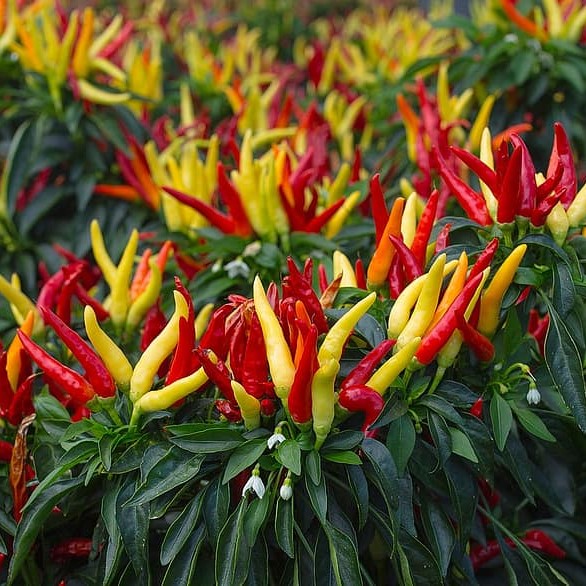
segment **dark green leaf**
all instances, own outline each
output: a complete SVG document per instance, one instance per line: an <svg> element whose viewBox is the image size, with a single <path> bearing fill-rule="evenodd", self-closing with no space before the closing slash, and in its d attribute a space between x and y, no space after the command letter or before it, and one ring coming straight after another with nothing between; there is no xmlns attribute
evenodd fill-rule
<svg viewBox="0 0 586 586"><path fill-rule="evenodd" d="M491 400L490 407L490 413L495 441L499 450L503 451L505 445L513 423L513 418L511 409L507 401L497 392L495 392Z"/></svg>
<svg viewBox="0 0 586 586"><path fill-rule="evenodd" d="M305 484L313 511L320 521L322 525L325 523L328 503L324 474L321 474L319 484L314 484L312 480L306 474L305 479Z"/></svg>
<svg viewBox="0 0 586 586"><path fill-rule="evenodd" d="M399 550L405 556L407 563L400 564L403 570L403 577L410 581L415 586L422 585L431 586L440 585L443 583L441 571L437 561L431 552L417 539L403 530L400 535L400 543ZM408 568L408 579L405 572Z"/></svg>
<svg viewBox="0 0 586 586"><path fill-rule="evenodd" d="M32 546L38 534L42 529L46 520L56 505L71 492L83 483L83 477L75 477L54 481L39 490L39 486L33 493L34 498L30 498L23 512L23 516L17 528L14 544L14 550L9 569L9 583L14 583L23 563L28 557Z"/></svg>
<svg viewBox="0 0 586 586"><path fill-rule="evenodd" d="M263 497L264 498L256 498L251 501L245 514L244 525L244 531L247 543L251 547L255 544L259 531L266 521L272 502L270 488L269 484Z"/></svg>
<svg viewBox="0 0 586 586"><path fill-rule="evenodd" d="M149 559L149 502L136 506L126 506L126 503L137 487L135 483L127 483L119 493L116 505L116 518L125 550L132 564L135 573L141 584L150 584Z"/></svg>
<svg viewBox="0 0 586 586"><path fill-rule="evenodd" d="M243 441L242 434L234 430L224 429L217 429L208 426L207 430L170 438L170 441L185 450L199 454L225 452L229 451L239 446Z"/></svg>
<svg viewBox="0 0 586 586"><path fill-rule="evenodd" d="M168 565L179 553L188 540L189 537L195 529L201 514L204 491L197 494L171 524L166 533L160 551L160 559L161 565Z"/></svg>
<svg viewBox="0 0 586 586"><path fill-rule="evenodd" d="M426 535L436 556L443 577L446 577L455 543L455 533L450 519L439 505L431 498L423 498L421 501L421 517Z"/></svg>
<svg viewBox="0 0 586 586"><path fill-rule="evenodd" d="M297 476L301 476L301 450L296 440L290 439L279 444L278 449L278 457L282 465Z"/></svg>
<svg viewBox="0 0 586 586"><path fill-rule="evenodd" d="M586 384L582 366L582 360L577 348L562 319L554 307L548 302L548 310L550 317L550 322L545 341L545 360L551 376L559 392L570 409L579 428L586 433Z"/></svg>
<svg viewBox="0 0 586 586"><path fill-rule="evenodd" d="M435 394L431 395L426 395L416 404L425 406L442 416L446 420L459 426L462 426L462 418L458 411L454 408L452 404L442 397Z"/></svg>
<svg viewBox="0 0 586 586"><path fill-rule="evenodd" d="M100 459L103 466L106 471L110 470L112 463L112 452L114 447L117 443L117 439L116 436L110 435L105 435L98 441L98 446L100 455Z"/></svg>
<svg viewBox="0 0 586 586"><path fill-rule="evenodd" d="M503 457L505 465L518 484L521 489L529 500L533 503L534 499L534 482L531 464L524 446L514 434L510 434L503 452Z"/></svg>
<svg viewBox="0 0 586 586"><path fill-rule="evenodd" d="M275 533L278 545L285 554L291 558L294 558L295 550L293 533L294 517L294 499L285 500L278 498L276 503L275 522Z"/></svg>
<svg viewBox="0 0 586 586"><path fill-rule="evenodd" d="M267 446L267 442L265 438L260 438L245 442L237 447L231 454L225 467L222 482L226 483L237 475L243 470L253 465L263 454Z"/></svg>
<svg viewBox="0 0 586 586"><path fill-rule="evenodd" d="M103 567L103 584L106 586L111 583L117 572L121 555L123 548L122 537L116 521L116 504L121 487L116 484L107 490L102 499L101 516L107 531L109 538L105 548Z"/></svg>
<svg viewBox="0 0 586 586"><path fill-rule="evenodd" d="M321 477L321 461L320 456L318 452L312 449L307 455L305 462L308 478L316 485L320 483Z"/></svg>
<svg viewBox="0 0 586 586"><path fill-rule="evenodd" d="M323 454L323 459L333 462L351 465L361 465L362 461L358 455L354 452L350 451L337 451Z"/></svg>
<svg viewBox="0 0 586 586"><path fill-rule="evenodd" d="M351 450L360 444L364 436L364 435L361 431L344 430L337 433L330 434L326 439L321 449L322 453L333 450L343 450L341 451Z"/></svg>
<svg viewBox="0 0 586 586"><path fill-rule="evenodd" d="M358 513L358 529L362 529L367 521L368 515L369 497L368 484L365 475L361 468L352 466L345 469L348 476L348 484L352 492Z"/></svg>
<svg viewBox="0 0 586 586"><path fill-rule="evenodd" d="M524 243L530 245L547 248L552 252L569 267L571 268L571 260L566 252L561 247L556 244L550 236L543 234L530 234L517 243L518 244Z"/></svg>
<svg viewBox="0 0 586 586"><path fill-rule="evenodd" d="M266 540L262 533L255 543L252 551L251 560L247 577L245 582L245 586L267 586L269 583L269 555Z"/></svg>
<svg viewBox="0 0 586 586"><path fill-rule="evenodd" d="M414 424L409 414L405 414L392 422L389 427L386 443L396 465L399 476L403 476L415 445L416 435Z"/></svg>
<svg viewBox="0 0 586 586"><path fill-rule="evenodd" d="M186 536L186 541L181 549L172 559L163 579L162 586L175 586L181 584L187 585L195 582L196 568L200 550L205 540L205 525L199 525Z"/></svg>
<svg viewBox="0 0 586 586"><path fill-rule="evenodd" d="M320 529L316 540L313 555L314 563L313 567L314 571L313 582L314 586L336 586L336 579L329 550L329 543L326 535L323 529Z"/></svg>
<svg viewBox="0 0 586 586"><path fill-rule="evenodd" d="M324 528L328 539L330 556L333 572L338 586L344 586L349 584L356 585L361 585L362 581L357 546L350 536L333 525L329 523Z"/></svg>
<svg viewBox="0 0 586 586"><path fill-rule="evenodd" d="M552 304L556 309L561 318L566 318L574 306L576 297L576 291L570 270L567 265L556 263L553 266L553 274L554 278L553 289Z"/></svg>
<svg viewBox="0 0 586 586"><path fill-rule="evenodd" d="M245 582L250 562L251 548L246 541L243 528L247 503L246 499L241 499L238 506L229 518L219 534L215 555L216 579L216 584L240 586Z"/></svg>
<svg viewBox="0 0 586 586"><path fill-rule="evenodd" d="M211 543L217 543L220 530L224 525L228 517L230 502L230 486L227 484L221 484L216 477L208 486L205 493L203 512L208 536Z"/></svg>
<svg viewBox="0 0 586 586"><path fill-rule="evenodd" d="M553 436L539 416L531 410L522 408L514 404L512 404L513 409L518 420L524 429L536 437L549 442L555 442L557 439Z"/></svg>
<svg viewBox="0 0 586 586"><path fill-rule="evenodd" d="M451 459L446 462L444 469L445 477L447 481L450 498L455 514L455 521L459 544L461 548L464 548L469 539L471 527L476 514L478 491L477 483L473 473L459 461L455 459Z"/></svg>
<svg viewBox="0 0 586 586"><path fill-rule="evenodd" d="M452 440L450 432L445 419L439 415L433 412L429 412L428 415L429 429L438 454L439 464L442 467L450 456L452 452Z"/></svg>
<svg viewBox="0 0 586 586"><path fill-rule="evenodd" d="M438 387L435 394L444 398L448 404L456 408L467 409L475 402L478 397L478 395L472 391L465 385L457 381L451 380L444 380ZM444 416L449 420L450 419L444 412Z"/></svg>
<svg viewBox="0 0 586 586"><path fill-rule="evenodd" d="M527 80L531 73L532 69L536 62L536 56L534 52L526 50L516 52L509 64L510 68L513 73L513 78L516 85L522 85Z"/></svg>
<svg viewBox="0 0 586 586"><path fill-rule="evenodd" d="M398 506L398 477L396 467L389 450L382 444L376 440L371 438L366 438L362 444L362 449L369 462L369 466L365 467L365 473L373 482L386 502L389 513Z"/></svg>

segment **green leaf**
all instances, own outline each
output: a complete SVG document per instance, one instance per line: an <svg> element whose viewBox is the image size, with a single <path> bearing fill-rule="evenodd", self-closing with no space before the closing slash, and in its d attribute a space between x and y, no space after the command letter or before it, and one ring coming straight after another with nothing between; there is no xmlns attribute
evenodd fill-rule
<svg viewBox="0 0 586 586"><path fill-rule="evenodd" d="M105 548L104 556L103 569L104 574L102 579L104 586L109 585L114 578L118 569L120 559L123 548L122 537L116 521L116 504L121 488L118 482L107 490L102 499L101 510L101 517L108 534L109 538Z"/></svg>
<svg viewBox="0 0 586 586"><path fill-rule="evenodd" d="M389 451L383 444L372 438L366 438L362 444L362 450L369 462L369 466L365 466L365 475L370 478L379 491L386 503L389 513L398 506L398 499L397 495L399 490L397 470L395 464Z"/></svg>
<svg viewBox="0 0 586 586"><path fill-rule="evenodd" d="M282 551L290 558L294 558L295 551L293 531L294 523L294 498L287 500L278 498L276 505L275 520L274 529L277 542Z"/></svg>
<svg viewBox="0 0 586 586"><path fill-rule="evenodd" d="M579 94L583 94L586 89L586 83L577 68L570 63L562 61L556 64L556 68L562 79L565 79Z"/></svg>
<svg viewBox="0 0 586 586"><path fill-rule="evenodd" d="M323 454L323 459L333 462L351 465L361 465L362 461L358 455L354 452L350 451L337 451L335 452L327 453Z"/></svg>
<svg viewBox="0 0 586 586"><path fill-rule="evenodd" d="M465 433L458 429L454 428L449 428L449 432L451 436L452 448L452 452L475 463L478 463L478 458L468 437Z"/></svg>
<svg viewBox="0 0 586 586"><path fill-rule="evenodd" d="M502 452L506 443L513 421L512 411L507 401L499 394L495 392L491 400L490 407L490 413L495 441L499 450Z"/></svg>
<svg viewBox="0 0 586 586"><path fill-rule="evenodd" d="M451 503L454 509L455 517L454 519L456 527L459 545L463 549L469 540L472 524L477 513L478 489L477 483L473 472L456 459L451 459L446 462L444 469L445 476L448 486Z"/></svg>
<svg viewBox="0 0 586 586"><path fill-rule="evenodd" d="M267 485L263 498L256 498L251 501L245 514L244 525L244 531L247 542L250 547L254 545L257 539L258 534L266 520L272 503L272 497L270 489L270 485Z"/></svg>
<svg viewBox="0 0 586 586"><path fill-rule="evenodd" d="M165 535L160 552L160 559L161 565L168 565L179 553L184 546L195 529L202 510L204 491L197 494L181 512L169 527Z"/></svg>
<svg viewBox="0 0 586 586"><path fill-rule="evenodd" d="M245 582L250 561L251 549L246 542L243 526L247 504L246 498L241 500L238 506L229 518L219 534L215 556L216 584L240 586Z"/></svg>
<svg viewBox="0 0 586 586"><path fill-rule="evenodd" d="M123 487L118 496L116 507L116 519L125 550L131 562L135 573L141 584L150 584L149 559L149 503L133 506L127 506L126 503L131 495L135 492L137 483L130 482Z"/></svg>
<svg viewBox="0 0 586 586"><path fill-rule="evenodd" d="M253 465L263 454L267 447L267 441L264 437L245 442L237 447L231 454L225 467L222 479L222 483L226 483L245 469Z"/></svg>
<svg viewBox="0 0 586 586"><path fill-rule="evenodd" d="M362 529L366 523L368 517L369 497L368 484L366 478L362 469L358 467L353 466L345 468L348 478L348 483L355 501L358 514L358 529Z"/></svg>
<svg viewBox="0 0 586 586"><path fill-rule="evenodd" d="M562 319L552 304L547 302L550 322L545 341L545 360L552 379L557 389L570 409L580 430L586 434L586 383L582 366L582 362L580 354Z"/></svg>
<svg viewBox="0 0 586 586"><path fill-rule="evenodd" d="M442 467L451 455L452 451L452 440L450 432L445 419L439 415L433 412L429 412L428 415L429 429L433 439L434 444L438 454L439 465Z"/></svg>
<svg viewBox="0 0 586 586"><path fill-rule="evenodd" d="M336 582L338 586L353 585L362 585L362 578L359 561L357 546L355 542L344 532L340 530L329 522L324 528L328 540L329 546L330 558Z"/></svg>
<svg viewBox="0 0 586 586"><path fill-rule="evenodd" d="M98 446L100 457L101 462L105 470L108 471L110 470L112 463L112 455L113 449L118 442L118 438L113 435L105 435L98 441Z"/></svg>
<svg viewBox="0 0 586 586"><path fill-rule="evenodd" d="M455 533L450 519L440 506L431 498L423 498L421 501L421 518L425 532L438 561L442 576L446 578L452 554L455 544Z"/></svg>
<svg viewBox="0 0 586 586"><path fill-rule="evenodd" d="M218 429L208 426L209 429L194 433L170 438L171 442L183 449L197 454L226 452L238 447L244 441L241 433L234 430L226 429Z"/></svg>
<svg viewBox="0 0 586 586"><path fill-rule="evenodd" d="M203 512L208 536L211 543L217 543L220 531L226 522L228 517L230 502L230 488L229 484L221 484L218 478L215 478L206 489Z"/></svg>
<svg viewBox="0 0 586 586"><path fill-rule="evenodd" d="M314 484L312 480L307 476L305 476L305 486L307 490L311 506L314 512L320 521L322 525L326 522L326 516L328 504L327 494L324 475L320 475L320 480L318 484Z"/></svg>
<svg viewBox="0 0 586 586"><path fill-rule="evenodd" d="M305 462L308 478L316 485L320 483L321 477L321 461L320 456L318 452L312 449L307 455Z"/></svg>
<svg viewBox="0 0 586 586"><path fill-rule="evenodd" d="M576 297L576 291L570 270L567 265L556 263L553 266L553 278L554 276L552 303L562 318L566 318L574 306Z"/></svg>
<svg viewBox="0 0 586 586"><path fill-rule="evenodd" d="M519 407L513 403L512 406L514 412L519 422L524 429L536 437L549 442L556 442L556 439L547 428L545 424L537 414L530 410Z"/></svg>
<svg viewBox="0 0 586 586"><path fill-rule="evenodd" d="M440 396L434 394L432 395L426 395L416 404L425 406L440 415L446 420L460 426L462 425L462 417L450 402Z"/></svg>
<svg viewBox="0 0 586 586"><path fill-rule="evenodd" d="M527 50L523 50L515 53L509 64L510 69L513 73L513 78L516 85L522 85L527 80L531 73L533 67L536 62L536 55L534 52Z"/></svg>
<svg viewBox="0 0 586 586"><path fill-rule="evenodd" d="M364 436L363 432L350 430L344 430L337 433L330 434L325 441L320 451L323 453L328 451L337 450L343 450L341 451L351 450L360 444Z"/></svg>
<svg viewBox="0 0 586 586"><path fill-rule="evenodd" d="M296 440L288 439L278 445L278 457L282 465L297 476L301 476L301 450Z"/></svg>
<svg viewBox="0 0 586 586"><path fill-rule="evenodd" d="M28 557L32 546L38 534L42 529L54 506L60 502L72 491L82 485L83 477L74 477L54 481L39 490L40 484L33 493L35 498L30 498L23 512L23 516L17 527L12 558L10 562L8 580L9 584L13 584L24 562Z"/></svg>
<svg viewBox="0 0 586 586"><path fill-rule="evenodd" d="M572 265L571 260L567 253L560 246L556 244L550 236L543 234L529 234L516 244L521 244L523 243L549 249L552 252L570 268Z"/></svg>
<svg viewBox="0 0 586 586"><path fill-rule="evenodd" d="M390 424L386 441L387 446L397 467L398 476L403 476L415 445L416 435L414 424L409 414L405 414Z"/></svg>
<svg viewBox="0 0 586 586"><path fill-rule="evenodd" d="M146 503L187 482L196 478L206 456L202 455L194 455L173 446L150 470L147 476L137 488L126 506L137 506Z"/></svg>
<svg viewBox="0 0 586 586"><path fill-rule="evenodd" d="M523 492L532 504L534 501L534 480L532 472L532 466L525 448L521 442L514 434L510 434L503 452L503 459L506 467L516 481Z"/></svg>
<svg viewBox="0 0 586 586"><path fill-rule="evenodd" d="M195 582L196 568L200 550L205 540L205 525L199 525L185 537L187 538L182 548L173 558L163 578L162 586L173 586L181 584L191 584Z"/></svg>
<svg viewBox="0 0 586 586"><path fill-rule="evenodd" d="M399 550L404 552L409 570L410 577L414 585L439 586L443 583L441 570L436 559L426 546L420 541L406 532L401 530L400 537L400 545Z"/></svg>
<svg viewBox="0 0 586 586"><path fill-rule="evenodd" d="M252 551L251 560L245 586L265 586L270 583L269 578L269 555L268 548L264 534L261 534L253 546Z"/></svg>

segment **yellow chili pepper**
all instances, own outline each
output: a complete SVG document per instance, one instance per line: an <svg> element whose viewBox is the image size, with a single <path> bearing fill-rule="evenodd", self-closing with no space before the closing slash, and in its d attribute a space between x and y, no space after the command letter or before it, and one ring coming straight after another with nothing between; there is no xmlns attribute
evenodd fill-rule
<svg viewBox="0 0 586 586"><path fill-rule="evenodd" d="M458 264L440 301L435 310L433 318L428 327L430 330L439 321L463 288L466 281L468 266L468 259L466 253L463 251L458 260Z"/></svg>
<svg viewBox="0 0 586 586"><path fill-rule="evenodd" d="M61 42L55 68L55 76L57 81L61 84L66 80L67 70L71 60L71 52L77 35L79 22L79 14L77 10L74 10L70 16L67 28Z"/></svg>
<svg viewBox="0 0 586 586"><path fill-rule="evenodd" d="M379 367L366 383L367 386L377 391L380 395L384 395L389 387L403 370L409 366L415 353L420 345L421 337L415 337L408 341L401 349Z"/></svg>
<svg viewBox="0 0 586 586"><path fill-rule="evenodd" d="M129 92L113 92L107 91L91 83L84 79L78 79L77 81L80 97L95 104L102 105L115 105L122 104L129 101L132 97Z"/></svg>
<svg viewBox="0 0 586 586"><path fill-rule="evenodd" d="M204 332L214 309L214 303L208 303L199 311L196 317L194 322L196 341L200 339L201 336Z"/></svg>
<svg viewBox="0 0 586 586"><path fill-rule="evenodd" d="M490 94L486 98L483 103L469 133L468 144L469 149L477 152L481 145L484 130L487 126L496 98L494 95Z"/></svg>
<svg viewBox="0 0 586 586"><path fill-rule="evenodd" d="M23 348L22 344L18 335L16 335L7 350L6 365L7 378L13 391L16 392L18 385L18 381L21 369L21 351ZM19 329L25 334L30 337L33 333L35 322L40 320L35 317L35 312L30 311L27 315Z"/></svg>
<svg viewBox="0 0 586 586"><path fill-rule="evenodd" d="M492 137L489 128L485 127L482 132L480 144L480 159L494 171L494 157L492 149ZM496 197L485 183L479 180L481 190L483 195L490 215L494 222L496 221L498 208L498 201Z"/></svg>
<svg viewBox="0 0 586 586"><path fill-rule="evenodd" d="M12 283L8 282L5 278L0 275L0 294L4 296L15 309L14 316L18 324L22 325L24 317L28 315L30 312L37 313L35 305L20 289Z"/></svg>
<svg viewBox="0 0 586 586"><path fill-rule="evenodd" d="M335 411L335 380L340 368L339 362L332 356L328 356L322 359L323 361L313 377L311 385L312 414L313 424L313 428L316 438L314 447L318 451L329 434L334 419Z"/></svg>
<svg viewBox="0 0 586 586"><path fill-rule="evenodd" d="M417 192L413 191L408 197L405 204L401 222L401 234L404 242L407 247L410 247L413 242L417 226L417 214L419 205Z"/></svg>
<svg viewBox="0 0 586 586"><path fill-rule="evenodd" d="M111 289L115 281L117 269L108 253L104 243L103 235L98 222L95 218L90 225L90 233L92 249L95 260L101 270L105 280L106 280Z"/></svg>
<svg viewBox="0 0 586 586"><path fill-rule="evenodd" d="M232 380L231 385L236 401L238 404L246 429L250 431L260 427L260 401L255 397L249 394L242 385L238 381Z"/></svg>
<svg viewBox="0 0 586 586"><path fill-rule="evenodd" d="M94 10L90 7L85 7L83 14L82 25L73 56L72 68L76 76L81 77L87 77L89 70L89 49L93 33L94 25Z"/></svg>
<svg viewBox="0 0 586 586"><path fill-rule="evenodd" d="M176 402L201 388L208 381L208 377L203 368L199 368L192 374L177 380L159 390L153 390L148 392L143 395L134 403L133 412L131 420L131 426L136 423L141 413L147 413L166 409L170 407Z"/></svg>
<svg viewBox="0 0 586 586"><path fill-rule="evenodd" d="M527 245L521 244L516 247L509 255L498 269L491 282L482 295L481 302L479 320L477 329L483 334L489 337L495 333L498 325L501 306L504 295L512 281L526 251Z"/></svg>
<svg viewBox="0 0 586 586"><path fill-rule="evenodd" d="M578 227L584 224L586 220L586 183L578 192L566 211L567 216L570 227Z"/></svg>
<svg viewBox="0 0 586 586"><path fill-rule="evenodd" d="M333 273L335 277L341 274L342 278L340 282L340 287L357 287L357 282L354 268L346 255L337 249L333 254Z"/></svg>
<svg viewBox="0 0 586 586"><path fill-rule="evenodd" d="M115 380L117 387L124 392L128 391L133 369L128 359L125 354L109 336L103 331L98 322L95 312L91 306L85 306L84 311L84 322L87 335L94 348Z"/></svg>
<svg viewBox="0 0 586 586"><path fill-rule="evenodd" d="M441 254L436 259L428 272L428 276L424 283L414 309L407 323L399 335L394 349L395 353L403 347L413 338L420 337L424 334L432 320L438 303L439 296L443 281L443 274L446 258L446 254Z"/></svg>
<svg viewBox="0 0 586 586"><path fill-rule="evenodd" d="M253 294L254 304L261 327L267 352L267 358L272 380L275 386L276 395L285 403L295 375L295 368L290 349L285 338L281 325L268 300L260 278L256 275L253 285Z"/></svg>
<svg viewBox="0 0 586 586"><path fill-rule="evenodd" d="M336 212L332 218L326 224L325 236L330 239L334 238L340 231L348 218L358 203L361 197L360 191L353 191L346 199L340 208Z"/></svg>
<svg viewBox="0 0 586 586"><path fill-rule="evenodd" d="M109 306L109 311L112 322L117 326L121 327L124 323L127 317L130 295L130 286L131 276L139 238L138 231L134 228L128 241L116 270L116 276L111 286L111 292Z"/></svg>
<svg viewBox="0 0 586 586"><path fill-rule="evenodd" d="M570 223L568 215L561 202L558 202L549 213L546 219L546 225L550 232L555 242L560 246L564 244L570 227Z"/></svg>
<svg viewBox="0 0 586 586"><path fill-rule="evenodd" d="M334 180L328 189L327 198L327 205L329 206L333 204L342 197L351 175L352 169L350 163L344 162L341 166Z"/></svg>
<svg viewBox="0 0 586 586"><path fill-rule="evenodd" d="M379 288L385 283L395 252L395 248L389 238L390 234L397 236L400 234L402 217L405 199L401 197L395 200L382 236L380 241L377 246L367 270L367 282L369 288Z"/></svg>
<svg viewBox="0 0 586 586"><path fill-rule="evenodd" d="M376 293L372 292L348 310L331 328L327 333L322 343L318 352L318 361L321 366L328 360L333 359L339 362L345 344L359 320L364 316L373 304L376 299Z"/></svg>
<svg viewBox="0 0 586 586"><path fill-rule="evenodd" d="M142 320L148 311L155 303L161 290L162 280L162 274L156 259L150 259L148 264L150 268L150 275L148 283L143 292L131 303L126 320L126 328L134 329Z"/></svg>
<svg viewBox="0 0 586 586"><path fill-rule="evenodd" d="M175 310L169 321L163 329L150 344L143 353L135 366L130 382L130 397L133 403L136 403L146 392L150 390L155 376L159 368L163 362L171 353L177 344L179 332L179 321L181 317L187 318L188 314L188 308L186 300L178 291L174 291Z"/></svg>

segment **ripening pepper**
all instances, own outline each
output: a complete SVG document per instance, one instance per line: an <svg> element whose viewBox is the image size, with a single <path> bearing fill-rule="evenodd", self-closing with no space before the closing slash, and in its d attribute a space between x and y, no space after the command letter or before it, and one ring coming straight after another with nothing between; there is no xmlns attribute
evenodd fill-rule
<svg viewBox="0 0 586 586"><path fill-rule="evenodd" d="M237 381L233 380L231 384L235 399L240 409L241 415L247 430L251 431L258 428L260 425L260 410L261 412L260 402L257 398L249 394L243 386L242 384Z"/></svg>
<svg viewBox="0 0 586 586"><path fill-rule="evenodd" d="M365 385L358 385L354 386L349 386L339 391L338 400L339 405L350 412L360 412L364 413L364 420L361 430L366 437L372 437L376 431L369 431L369 427L379 416L385 404L384 398L375 390Z"/></svg>
<svg viewBox="0 0 586 586"><path fill-rule="evenodd" d="M379 367L370 378L366 381L365 385L383 396L397 377L410 363L421 342L421 337L415 337L409 341L397 352Z"/></svg>
<svg viewBox="0 0 586 586"><path fill-rule="evenodd" d="M314 448L318 451L329 434L334 419L335 411L335 379L341 366L335 357L330 355L326 357L322 357L322 361L312 380L311 389L312 407L313 429L316 437Z"/></svg>

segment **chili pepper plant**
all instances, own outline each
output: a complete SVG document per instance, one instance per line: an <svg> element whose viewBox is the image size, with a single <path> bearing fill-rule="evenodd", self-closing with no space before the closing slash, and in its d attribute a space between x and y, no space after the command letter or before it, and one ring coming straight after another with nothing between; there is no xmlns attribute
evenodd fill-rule
<svg viewBox="0 0 586 586"><path fill-rule="evenodd" d="M586 444L585 326L586 190L581 177L583 150L569 97L581 85L585 9L576 2L479 2L471 16L438 21L441 11L348 9L312 20L308 6L293 14L272 2L261 3L264 30L253 29L250 6L240 14L202 5L174 12L159 4L143 9L65 9L59 2L0 2L0 243L0 584L52 584L330 584L401 585L580 584L586 569L584 489ZM296 35L295 42L276 47L280 35ZM504 57L514 74L509 79L500 69Z"/></svg>

